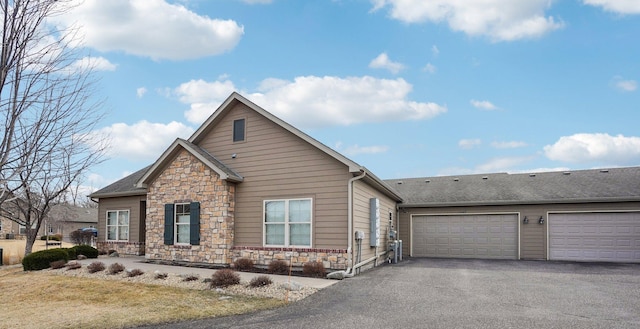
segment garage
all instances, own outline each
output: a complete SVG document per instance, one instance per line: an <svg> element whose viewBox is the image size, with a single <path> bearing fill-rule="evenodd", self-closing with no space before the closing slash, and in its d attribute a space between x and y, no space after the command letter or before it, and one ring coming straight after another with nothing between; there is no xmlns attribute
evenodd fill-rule
<svg viewBox="0 0 640 329"><path fill-rule="evenodd" d="M589 213L555 213L549 214L549 260L584 261L627 262L640 262L640 212L591 212Z"/></svg>
<svg viewBox="0 0 640 329"><path fill-rule="evenodd" d="M412 256L417 257L471 258L488 259L518 259L518 214L460 214L450 215L413 215L411 228L412 234Z"/></svg>

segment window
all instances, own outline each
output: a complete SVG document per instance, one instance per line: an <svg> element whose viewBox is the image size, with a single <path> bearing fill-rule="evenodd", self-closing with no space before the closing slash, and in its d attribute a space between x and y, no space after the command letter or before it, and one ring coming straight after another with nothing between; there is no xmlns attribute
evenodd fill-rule
<svg viewBox="0 0 640 329"><path fill-rule="evenodd" d="M189 244L190 240L190 209L189 204L175 204L175 234L174 241L178 244Z"/></svg>
<svg viewBox="0 0 640 329"><path fill-rule="evenodd" d="M298 246L311 247L312 199L289 199L287 200L268 200L264 202L264 244L271 246Z"/></svg>
<svg viewBox="0 0 640 329"><path fill-rule="evenodd" d="M191 202L189 203L165 204L164 239L164 245L184 244L199 245L200 239L200 203L196 202Z"/></svg>
<svg viewBox="0 0 640 329"><path fill-rule="evenodd" d="M129 210L117 210L115 211L107 211L107 241L128 241L129 237Z"/></svg>
<svg viewBox="0 0 640 329"><path fill-rule="evenodd" d="M233 121L233 142L240 142L245 140L245 119L238 119Z"/></svg>

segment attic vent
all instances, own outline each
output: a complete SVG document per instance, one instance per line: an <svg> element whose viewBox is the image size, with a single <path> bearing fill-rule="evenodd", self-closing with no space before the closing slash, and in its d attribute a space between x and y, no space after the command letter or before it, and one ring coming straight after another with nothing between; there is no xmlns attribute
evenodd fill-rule
<svg viewBox="0 0 640 329"><path fill-rule="evenodd" d="M563 172L563 175L569 175L572 173L570 172L566 171L568 172Z"/></svg>
<svg viewBox="0 0 640 329"><path fill-rule="evenodd" d="M607 173L610 171L607 169L604 169L600 170L600 173Z"/></svg>
<svg viewBox="0 0 640 329"><path fill-rule="evenodd" d="M536 177L536 174L535 173L531 173L530 175L529 173L529 177Z"/></svg>
<svg viewBox="0 0 640 329"><path fill-rule="evenodd" d="M428 179L427 180L426 178L425 183L429 183L432 181Z"/></svg>
<svg viewBox="0 0 640 329"><path fill-rule="evenodd" d="M459 178L454 178L454 181L457 182L459 181Z"/></svg>
<svg viewBox="0 0 640 329"><path fill-rule="evenodd" d="M398 181L397 184L399 184L399 185L404 183L402 182L404 181Z"/></svg>
<svg viewBox="0 0 640 329"><path fill-rule="evenodd" d="M482 179L484 180L488 180L488 176L483 176Z"/></svg>

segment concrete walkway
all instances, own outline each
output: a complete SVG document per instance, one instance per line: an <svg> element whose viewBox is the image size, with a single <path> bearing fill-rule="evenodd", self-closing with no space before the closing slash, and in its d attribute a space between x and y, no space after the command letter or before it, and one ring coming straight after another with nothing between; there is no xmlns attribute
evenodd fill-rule
<svg viewBox="0 0 640 329"><path fill-rule="evenodd" d="M203 268L180 266L164 265L149 263L145 262L144 256L105 257L100 256L97 260L103 262L107 267L113 263L119 263L123 265L128 269L139 269L145 272L153 272L157 270L163 272L173 274L196 274L203 278L211 277L216 270ZM280 283L295 282L303 286L319 289L326 288L340 281L335 280L323 279L295 276L278 275L268 274L274 283ZM253 277L265 274L261 273L238 272L241 278L242 282L249 282ZM97 259L87 259L78 261L84 266L88 265Z"/></svg>

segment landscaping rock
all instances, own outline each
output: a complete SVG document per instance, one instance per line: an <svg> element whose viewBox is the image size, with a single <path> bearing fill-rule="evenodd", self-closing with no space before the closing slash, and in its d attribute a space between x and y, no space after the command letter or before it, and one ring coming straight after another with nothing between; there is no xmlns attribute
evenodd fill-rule
<svg viewBox="0 0 640 329"><path fill-rule="evenodd" d="M289 282L287 282L280 285L283 288L290 291L298 291L302 289L302 285L300 283L293 281Z"/></svg>
<svg viewBox="0 0 640 329"><path fill-rule="evenodd" d="M114 252L112 253L111 253L107 256L112 257L119 257L119 253L118 252Z"/></svg>
<svg viewBox="0 0 640 329"><path fill-rule="evenodd" d="M80 254L81 255L77 255L77 259L80 260L84 260L88 258L84 255Z"/></svg>

